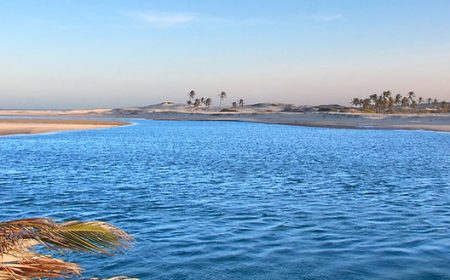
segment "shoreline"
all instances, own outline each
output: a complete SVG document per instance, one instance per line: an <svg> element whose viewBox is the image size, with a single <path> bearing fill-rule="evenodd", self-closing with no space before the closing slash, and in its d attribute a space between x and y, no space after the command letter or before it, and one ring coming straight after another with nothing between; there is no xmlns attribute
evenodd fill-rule
<svg viewBox="0 0 450 280"><path fill-rule="evenodd" d="M146 120L169 121L182 121L215 122L237 122L250 123L267 124L278 125L295 126L315 128L347 129L368 130L400 130L421 131L442 132L446 132L450 133L450 127L437 125L436 126L430 125L404 126L359 126L355 125L335 124L302 123L302 122L297 123L279 122L275 122L255 120L231 119L213 119L215 120L207 119L156 119L150 118L152 119L144 119Z"/></svg>
<svg viewBox="0 0 450 280"><path fill-rule="evenodd" d="M63 119L65 120L57 119L21 119L17 118L5 119L0 119L0 136L26 135L46 133L68 131L89 130L93 129L108 128L130 124L129 122L106 120L71 120Z"/></svg>
<svg viewBox="0 0 450 280"><path fill-rule="evenodd" d="M206 113L166 112L146 112L144 113L129 115L120 114L112 115L112 117L129 118L139 118L153 120L182 121L230 121L260 123L299 126L325 128L348 129L373 129L396 130L421 130L443 132L450 132L450 114L428 115L392 115L370 114L327 113L260 113L244 114L234 113L230 114L214 113Z"/></svg>
<svg viewBox="0 0 450 280"><path fill-rule="evenodd" d="M0 110L0 135L6 135L1 131L6 122L23 122L22 117L50 117L55 119L46 119L45 122L71 122L71 127L58 127L53 124L53 128L37 132L38 133L59 131L104 128L127 124L126 122L86 120L80 120L79 118L145 119L152 120L191 121L231 121L287 125L326 128L353 129L380 129L403 130L422 130L444 132L450 132L450 114L389 114L322 112L282 112L252 111L245 109L235 112L224 112L201 110L197 111L189 110L161 108L154 108L150 109L140 109L134 110L118 109L108 110L104 109L98 110L67 110L61 115L61 111L37 110L29 110L13 111L17 114L7 115L11 110ZM76 118L76 120L62 120L57 117ZM29 132L25 131L23 134L37 133L34 131ZM24 119L28 121L33 119Z"/></svg>

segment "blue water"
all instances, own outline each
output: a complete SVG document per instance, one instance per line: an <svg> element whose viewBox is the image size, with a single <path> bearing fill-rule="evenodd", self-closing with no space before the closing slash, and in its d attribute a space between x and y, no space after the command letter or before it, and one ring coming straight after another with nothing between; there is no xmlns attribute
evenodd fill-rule
<svg viewBox="0 0 450 280"><path fill-rule="evenodd" d="M419 131L346 130L228 122L184 122L136 121L137 125L111 129L0 138L0 220L40 216L54 217L59 221L74 219L107 221L125 229L135 237L134 247L125 253L112 257L71 254L62 257L80 263L86 269L85 276L129 275L143 279L387 279L450 279L450 134Z"/></svg>

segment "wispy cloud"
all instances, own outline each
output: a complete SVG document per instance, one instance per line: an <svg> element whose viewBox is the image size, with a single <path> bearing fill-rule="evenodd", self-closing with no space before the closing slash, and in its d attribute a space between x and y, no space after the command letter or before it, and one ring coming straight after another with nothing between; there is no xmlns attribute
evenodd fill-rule
<svg viewBox="0 0 450 280"><path fill-rule="evenodd" d="M199 19L196 14L188 13L172 13L152 11L141 11L139 12L119 12L122 14L131 18L139 20L144 22L152 26L157 27L170 27L185 26Z"/></svg>
<svg viewBox="0 0 450 280"><path fill-rule="evenodd" d="M265 19L259 18L234 18L214 17L204 17L202 20L207 23L210 24L224 25L228 26L241 27L249 26L266 25L273 24L274 22Z"/></svg>
<svg viewBox="0 0 450 280"><path fill-rule="evenodd" d="M341 14L323 14L321 15L315 15L310 18L314 20L315 21L322 22L326 22L335 21L343 18L345 17Z"/></svg>
<svg viewBox="0 0 450 280"><path fill-rule="evenodd" d="M141 11L135 11L133 12L118 12L121 14L128 17L145 23L154 27L172 27L187 26L195 24L201 24L205 26L223 26L240 27L271 24L273 22L259 18L235 18L219 17L202 14L178 12Z"/></svg>
<svg viewBox="0 0 450 280"><path fill-rule="evenodd" d="M165 28L174 27L180 27L189 26L195 24L200 24L206 26L215 26L244 27L262 25L287 24L292 24L292 19L283 19L276 21L260 18L240 18L220 17L202 14L179 12L163 12L150 10L150 11L119 12L119 13L128 17L145 23L153 27ZM344 15L339 13L335 13L333 14L320 14L301 16L303 20L319 22L333 22L344 18Z"/></svg>

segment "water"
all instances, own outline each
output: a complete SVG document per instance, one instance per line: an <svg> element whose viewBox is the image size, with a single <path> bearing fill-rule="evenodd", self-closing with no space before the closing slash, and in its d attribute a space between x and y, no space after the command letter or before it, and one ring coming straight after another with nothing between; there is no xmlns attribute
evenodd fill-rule
<svg viewBox="0 0 450 280"><path fill-rule="evenodd" d="M133 248L124 254L113 257L71 254L62 257L82 263L86 276L128 275L148 279L412 279L450 279L450 134L418 131L345 130L227 122L183 122L137 121L137 125L103 130L0 138L0 220L40 216L53 217L60 221L72 219L109 221L133 234L136 240Z"/></svg>

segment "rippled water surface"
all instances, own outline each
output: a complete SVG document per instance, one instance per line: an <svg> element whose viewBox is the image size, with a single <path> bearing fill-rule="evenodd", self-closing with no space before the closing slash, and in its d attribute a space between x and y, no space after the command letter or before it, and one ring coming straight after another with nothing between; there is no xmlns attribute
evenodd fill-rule
<svg viewBox="0 0 450 280"><path fill-rule="evenodd" d="M86 276L109 276L126 274L144 279L400 279L450 279L450 134L418 131L344 130L226 122L182 122L136 121L137 125L104 130L71 132L44 135L0 137L0 220L39 216L55 217L60 221L68 219L105 220L123 228L135 236L135 246L124 254L116 257L67 255L68 260L79 261L86 269Z"/></svg>

